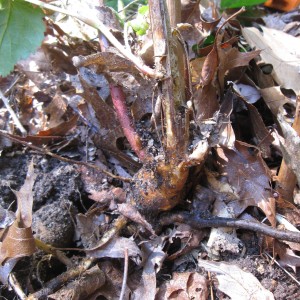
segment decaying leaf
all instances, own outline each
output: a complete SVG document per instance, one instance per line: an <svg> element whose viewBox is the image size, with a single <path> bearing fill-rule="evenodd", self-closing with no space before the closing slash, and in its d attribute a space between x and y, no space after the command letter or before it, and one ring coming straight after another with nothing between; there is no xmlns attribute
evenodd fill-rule
<svg viewBox="0 0 300 300"><path fill-rule="evenodd" d="M163 250L164 243L164 239L159 237L142 245L142 251L145 261L144 267L141 280L139 285L137 289L133 293L132 299L136 300L143 299L154 299L156 292L156 274L160 269L163 262L167 255Z"/></svg>
<svg viewBox="0 0 300 300"><path fill-rule="evenodd" d="M282 113L278 113L277 118L278 121L282 130L285 139L280 138L280 143L283 156L285 161L288 166L292 169L296 176L298 181L298 184L300 184L300 154L299 150L300 144L300 138L297 133L285 120Z"/></svg>
<svg viewBox="0 0 300 300"><path fill-rule="evenodd" d="M299 83L300 79L299 69L300 59L297 54L300 47L300 40L290 35L278 30L261 26L261 31L254 27L243 28L242 31L244 36L249 44L253 47L262 50L260 55L265 62L273 65L274 71L273 76L279 85L287 89L293 89L297 95L300 91L300 87Z"/></svg>
<svg viewBox="0 0 300 300"><path fill-rule="evenodd" d="M202 300L206 300L208 296L207 279L203 276L198 273L194 272L185 272L183 273L174 273L172 280L165 283L160 287L158 292L155 298L157 300L169 300L173 299L188 300L193 299Z"/></svg>
<svg viewBox="0 0 300 300"><path fill-rule="evenodd" d="M136 257L141 256L141 252L134 241L128 238L120 237L115 237L110 241L106 244L98 249L94 248L90 250L89 249L85 249L85 253L86 252L88 256L93 257L101 258L103 257L120 258L124 258L124 250L127 249L129 257L133 257L138 258Z"/></svg>
<svg viewBox="0 0 300 300"><path fill-rule="evenodd" d="M118 204L118 211L123 215L133 221L141 225L147 229L152 235L156 235L154 230L153 230L152 226L141 214L137 209L137 208L128 203Z"/></svg>
<svg viewBox="0 0 300 300"><path fill-rule="evenodd" d="M218 72L218 77L221 90L223 90L224 86L224 77L227 71L237 67L243 66L247 66L249 64L250 60L254 58L260 54L260 50L258 50L250 52L241 52L236 48L229 47L231 48L227 49L218 48L219 65Z"/></svg>
<svg viewBox="0 0 300 300"><path fill-rule="evenodd" d="M240 142L235 142L235 150L218 148L217 150L219 157L219 172L222 174L226 174L226 183L230 186L229 190L235 197L230 200L225 201L237 217L239 215L249 206L257 206L263 211L273 227L276 223L275 218L275 200L271 189L270 182L271 178L270 171L261 157L255 150L251 149L251 146ZM235 198L238 194L238 200Z"/></svg>
<svg viewBox="0 0 300 300"><path fill-rule="evenodd" d="M16 219L9 227L4 230L2 237L2 241L0 247L0 260L1 264L11 259L14 259L32 255L35 251L35 243L33 235L31 228L32 220L32 207L33 201L32 190L36 175L34 172L33 164L32 160L28 167L27 176L23 185L19 191L15 191L17 198L17 204L18 206L16 214ZM0 269L3 268L1 273L8 274L4 270L11 269L13 265L17 262L15 261L11 264L6 264L2 267Z"/></svg>
<svg viewBox="0 0 300 300"><path fill-rule="evenodd" d="M202 260L198 260L198 265L208 271L216 273L216 277L218 280L218 284L216 287L221 291L227 295L233 300L273 300L274 298L273 294L269 291L264 288L257 279L251 273L243 271L236 265L231 264L227 263L221 263Z"/></svg>
<svg viewBox="0 0 300 300"><path fill-rule="evenodd" d="M289 103L292 101L281 92L280 87L274 87L276 86L272 87L260 89L260 92L265 102L275 117L278 113L280 108L282 108L284 104Z"/></svg>
<svg viewBox="0 0 300 300"><path fill-rule="evenodd" d="M278 241L277 240L274 244L274 252L278 254L280 258L278 262L283 267L291 267L296 273L296 268L300 266L300 256L296 254L293 250L289 249L287 246L282 243Z"/></svg>

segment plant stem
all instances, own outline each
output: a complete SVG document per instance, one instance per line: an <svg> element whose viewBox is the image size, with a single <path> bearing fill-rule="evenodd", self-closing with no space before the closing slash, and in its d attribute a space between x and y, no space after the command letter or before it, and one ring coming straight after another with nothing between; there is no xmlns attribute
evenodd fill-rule
<svg viewBox="0 0 300 300"><path fill-rule="evenodd" d="M134 127L133 120L129 110L126 104L126 97L122 89L122 87L111 83L110 88L111 96L115 110L124 133L127 139L133 150L137 155L142 162L145 161L146 156L146 152L142 147L142 145L140 137L136 131Z"/></svg>
<svg viewBox="0 0 300 300"><path fill-rule="evenodd" d="M166 74L166 78L160 82L158 90L158 97L162 98L162 103L164 122L166 133L166 139L165 141L167 160L173 159L176 155L175 164L177 159L184 156L187 137L186 136L186 125L184 113L180 112L179 109L183 108L186 102L185 95L185 87L184 76L179 66L182 62L183 58L175 48L179 46L171 32L169 17L165 0L149 0L149 5L155 60L155 65L157 72ZM177 1L173 4L178 4Z"/></svg>
<svg viewBox="0 0 300 300"><path fill-rule="evenodd" d="M171 27L175 28L178 23L181 23L181 1L179 0L166 0L166 2L169 14L170 22Z"/></svg>

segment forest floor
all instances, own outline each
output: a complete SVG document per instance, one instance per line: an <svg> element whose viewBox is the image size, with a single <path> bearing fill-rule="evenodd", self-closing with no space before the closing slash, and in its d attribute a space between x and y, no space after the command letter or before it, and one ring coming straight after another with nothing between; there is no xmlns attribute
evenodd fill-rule
<svg viewBox="0 0 300 300"><path fill-rule="evenodd" d="M210 7L201 14L198 7L182 7L182 22L190 22L178 27L186 52L191 89L184 90L191 98L180 110L185 117L189 114L185 153L178 163L191 163L183 169L188 172L180 189L160 203L158 195L167 186L174 192L174 173L164 172L162 161L167 160L164 102L154 127L152 115L158 96L161 81L140 74L140 70L114 49L108 48L101 52L98 41L80 39L83 27L75 22L68 26L79 28L74 38L62 23L45 20L47 33L42 46L28 59L18 63L10 75L0 79L0 87L27 133L22 137L5 105L0 106L0 224L1 232L0 271L0 296L6 299L192 299L300 299L299 281L300 249L298 229L300 225L299 196L299 174L300 158L297 150L300 143L299 64L297 53L299 42L299 9L283 14L263 7L249 9L248 15L240 14L238 20L231 20L232 11L216 19L218 9ZM134 54L141 56L148 66L154 67L152 46L143 48L152 38L150 30L142 37L131 31L125 39ZM126 127L117 111L119 107L113 96L116 87L123 89L124 101L130 110L131 124ZM123 44L123 32L118 21L107 7L100 10L109 22L105 24ZM253 227L199 225L198 220L243 220ZM100 53L95 65L87 66L81 56ZM202 142L208 145L200 162L196 156ZM178 197L179 202L165 210L165 203ZM288 241L278 235L287 230L292 235ZM264 230L272 227L278 230L274 234ZM133 140L139 135L140 149ZM215 18L214 22L204 21L205 17ZM136 130L128 134L126 130L132 127ZM283 193L291 189L291 195ZM184 148L179 142L177 149ZM176 119L177 124L185 123Z"/></svg>

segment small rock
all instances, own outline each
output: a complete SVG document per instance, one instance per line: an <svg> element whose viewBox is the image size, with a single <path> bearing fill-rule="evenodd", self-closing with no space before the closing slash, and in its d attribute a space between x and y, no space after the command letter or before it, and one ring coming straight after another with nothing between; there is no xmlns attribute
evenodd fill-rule
<svg viewBox="0 0 300 300"><path fill-rule="evenodd" d="M70 246L73 240L74 230L74 226L71 217L72 210L74 210L74 208L70 202L65 201L63 202L57 202L45 205L33 214L33 219L32 228L35 233L34 236L38 239L47 244L49 244L55 247L66 247Z"/></svg>

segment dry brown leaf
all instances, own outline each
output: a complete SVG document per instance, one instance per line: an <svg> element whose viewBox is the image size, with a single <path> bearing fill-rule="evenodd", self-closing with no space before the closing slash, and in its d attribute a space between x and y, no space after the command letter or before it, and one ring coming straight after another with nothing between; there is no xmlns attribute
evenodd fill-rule
<svg viewBox="0 0 300 300"><path fill-rule="evenodd" d="M8 277L11 272L16 264L18 262L19 258L14 258L9 260L0 267L0 281L4 284L8 284Z"/></svg>
<svg viewBox="0 0 300 300"><path fill-rule="evenodd" d="M300 59L298 52L300 48L300 40L279 30L271 29L260 25L261 31L254 27L248 27L242 29L243 34L248 43L253 47L262 50L260 55L265 62L272 64L274 69L273 74L274 78L279 85L287 89L293 89L297 95L300 91L300 75L299 71Z"/></svg>
<svg viewBox="0 0 300 300"><path fill-rule="evenodd" d="M202 87L206 86L211 83L217 71L218 63L219 63L218 58L218 53L217 48L215 45L212 50L210 52L206 57L202 68L201 75L200 83Z"/></svg>
<svg viewBox="0 0 300 300"><path fill-rule="evenodd" d="M173 299L188 300L193 299L202 300L206 300L208 296L207 280L204 276L194 272L187 272L183 273L173 273L173 279L165 283L160 287L158 292L156 295L155 300L169 300Z"/></svg>
<svg viewBox="0 0 300 300"><path fill-rule="evenodd" d="M288 248L288 246L278 241L275 241L274 246L274 252L279 255L280 258L278 262L283 267L289 266L290 267L296 272L296 267L299 267L300 265L300 256L299 256L292 250Z"/></svg>
<svg viewBox="0 0 300 300"><path fill-rule="evenodd" d="M273 294L262 286L256 277L250 273L242 270L236 265L225 263L212 262L212 261L199 260L198 263L199 266L205 268L206 271L217 273L216 277L218 281L218 285L215 287L227 295L233 300L273 300L274 298Z"/></svg>
<svg viewBox="0 0 300 300"><path fill-rule="evenodd" d="M278 115L279 109L283 107L283 105L287 103L291 103L291 100L287 97L281 92L280 87L277 87L273 86L275 87L263 88L265 89L260 89L260 92L265 102L275 117L276 116Z"/></svg>
<svg viewBox="0 0 300 300"><path fill-rule="evenodd" d="M88 256L92 257L103 258L101 257L120 258L124 258L124 250L127 249L129 257L132 257L137 258L141 256L141 252L134 241L128 238L120 237L115 237L103 246L98 248L93 248L92 250L86 249L85 250Z"/></svg>
<svg viewBox="0 0 300 300"><path fill-rule="evenodd" d="M223 91L224 85L224 80L225 74L227 71L237 67L246 66L249 64L250 60L254 58L259 55L260 51L261 50L258 50L250 52L241 52L236 48L223 48L219 47L218 50L219 63L218 72L218 78L221 89L221 91Z"/></svg>
<svg viewBox="0 0 300 300"><path fill-rule="evenodd" d="M89 56L88 62L84 56L73 57L73 62L76 67L80 67L87 66L93 64L97 65L97 72L101 73L122 72L133 74L140 76L139 72L133 63L127 59L115 53L109 52L99 52Z"/></svg>
<svg viewBox="0 0 300 300"><path fill-rule="evenodd" d="M44 110L46 114L50 115L50 118L48 126L50 128L55 127L62 123L63 122L62 118L65 113L67 109L67 100L63 97L61 93L57 93L53 98L51 102Z"/></svg>
<svg viewBox="0 0 300 300"><path fill-rule="evenodd" d="M16 195L17 199L17 208L16 215L18 226L24 228L28 228L31 226L32 222L32 215L33 195L32 190L37 174L34 173L34 170L33 161L31 161L28 167L26 178L24 183L19 191L13 191Z"/></svg>
<svg viewBox="0 0 300 300"><path fill-rule="evenodd" d="M27 175L24 183L20 190L15 192L17 199L17 204L18 206L16 214L16 219L8 229L4 233L2 237L2 241L0 249L0 260L1 264L8 259L15 258L19 258L25 256L29 256L35 252L35 243L31 228L32 220L32 211L33 199L32 190L35 179L37 175L34 172L33 164L32 160L28 167Z"/></svg>
<svg viewBox="0 0 300 300"><path fill-rule="evenodd" d="M197 122L199 122L212 118L215 112L219 110L219 105L217 91L215 87L211 84L208 85L203 87L204 88L200 87L194 94L194 102L196 113L196 118Z"/></svg>
<svg viewBox="0 0 300 300"><path fill-rule="evenodd" d="M145 263L140 283L137 289L133 292L132 299L135 300L145 299L154 300L156 292L156 273L159 271L162 264L167 255L163 250L164 244L164 240L159 237L153 240L142 245L142 253L144 257Z"/></svg>
<svg viewBox="0 0 300 300"><path fill-rule="evenodd" d="M64 136L72 129L76 126L78 118L78 116L74 115L70 120L63 122L60 123L56 126L50 128L46 130L40 131L38 132L37 136L42 137L62 136Z"/></svg>
<svg viewBox="0 0 300 300"><path fill-rule="evenodd" d="M154 230L153 230L152 226L140 213L137 209L137 208L128 203L123 203L118 205L118 211L123 215L133 221L141 225L147 229L152 235L156 235Z"/></svg>
<svg viewBox="0 0 300 300"><path fill-rule="evenodd" d="M236 150L218 148L217 150L219 157L219 173L226 174L227 182L229 186L229 190L239 197L239 200L233 198L233 201L226 203L232 210L236 216L240 215L248 206L257 206L263 211L273 227L276 223L275 216L275 200L270 186L271 176L270 172L268 168L259 153L257 154L251 148L251 146L240 142L235 143Z"/></svg>
<svg viewBox="0 0 300 300"><path fill-rule="evenodd" d="M285 139L281 138L280 139L280 144L283 156L286 163L292 170L295 174L297 178L298 184L300 184L300 154L299 150L300 144L300 138L296 131L286 122L282 113L278 113L277 118L283 133Z"/></svg>
<svg viewBox="0 0 300 300"><path fill-rule="evenodd" d="M179 224L173 229L173 233L171 237L170 235L170 243L179 238L180 240L181 245L179 250L172 254L168 257L168 260L173 260L187 253L191 252L191 250L198 247L201 241L207 233L205 231L193 230L191 226L184 224Z"/></svg>
<svg viewBox="0 0 300 300"><path fill-rule="evenodd" d="M238 89L235 84L234 87L235 92L239 94L239 100L243 102L246 106L247 107L250 120L250 128L251 128L253 132L253 136L257 139L258 148L262 151L262 155L264 158L269 157L271 156L271 152L270 147L274 139L273 138L267 129L265 125L261 115L258 111L256 107L250 103L239 93Z"/></svg>

